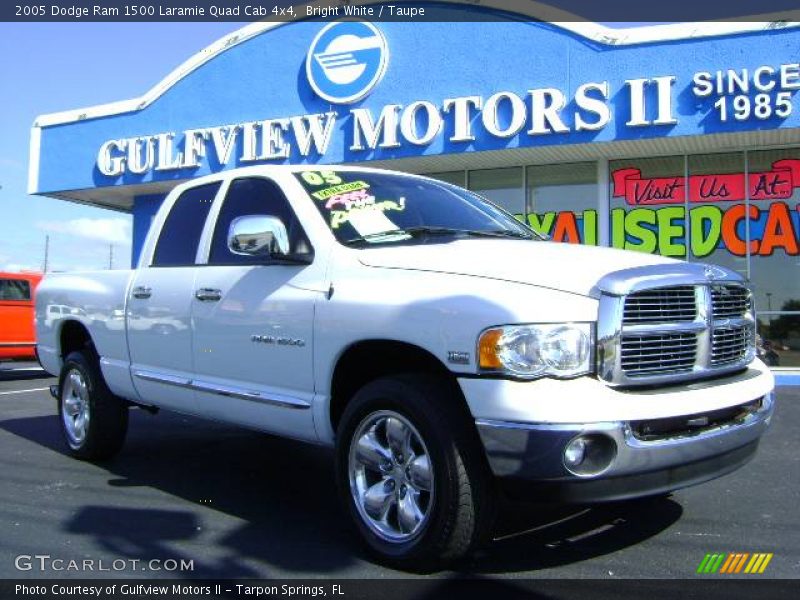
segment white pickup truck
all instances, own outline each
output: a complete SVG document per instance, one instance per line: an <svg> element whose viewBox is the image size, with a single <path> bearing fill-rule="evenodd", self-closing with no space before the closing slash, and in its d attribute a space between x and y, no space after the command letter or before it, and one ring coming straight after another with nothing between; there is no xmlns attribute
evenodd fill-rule
<svg viewBox="0 0 800 600"><path fill-rule="evenodd" d="M660 494L730 473L752 457L773 413L773 376L756 356L752 293L737 274L721 268L637 253L548 242L491 203L461 188L423 177L364 168L263 166L230 171L180 184L169 195L152 223L136 270L47 275L37 293L38 353L42 367L61 378L53 389L67 446L79 459L107 459L123 446L129 407L169 409L336 448L336 475L344 503L368 546L387 562L409 568L432 568L465 554L490 528L499 489L536 500L585 503ZM70 307L54 319L50 304Z"/></svg>

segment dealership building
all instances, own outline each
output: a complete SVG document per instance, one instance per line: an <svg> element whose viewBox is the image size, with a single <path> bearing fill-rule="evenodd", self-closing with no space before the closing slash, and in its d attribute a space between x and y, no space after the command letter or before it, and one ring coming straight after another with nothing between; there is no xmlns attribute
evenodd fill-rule
<svg viewBox="0 0 800 600"><path fill-rule="evenodd" d="M437 5L439 21L298 20L290 23L252 23L192 57L141 98L39 117L32 129L29 192L132 213L134 263L154 214L173 185L206 174L254 164L359 164L425 174L475 190L558 242L609 246L722 265L744 274L755 285L760 331L773 366L800 367L800 24L787 22L675 24L616 30L585 22L544 23L534 14L512 14L482 2Z"/></svg>

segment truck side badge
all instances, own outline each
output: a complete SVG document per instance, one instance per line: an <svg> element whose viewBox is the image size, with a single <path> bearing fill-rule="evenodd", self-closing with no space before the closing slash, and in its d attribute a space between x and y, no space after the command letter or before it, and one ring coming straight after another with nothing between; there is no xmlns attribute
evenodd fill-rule
<svg viewBox="0 0 800 600"><path fill-rule="evenodd" d="M463 364L467 365L470 364L470 353L461 351L448 351L447 356L448 362L456 364Z"/></svg>

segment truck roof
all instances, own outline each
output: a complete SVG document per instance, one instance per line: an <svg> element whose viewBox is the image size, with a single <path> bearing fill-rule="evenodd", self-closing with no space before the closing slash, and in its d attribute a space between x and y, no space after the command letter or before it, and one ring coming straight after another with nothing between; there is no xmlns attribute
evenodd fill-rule
<svg viewBox="0 0 800 600"><path fill-rule="evenodd" d="M287 164L266 164L241 167L233 169L229 169L215 173L198 177L182 182L175 186L173 190L199 186L211 182L238 177L258 175L273 176L283 175L308 171L348 171L382 173L391 173L411 177L425 177L421 175L386 169L354 165L324 164L326 165L312 164L295 165Z"/></svg>
<svg viewBox="0 0 800 600"><path fill-rule="evenodd" d="M37 282L42 279L43 273L30 271L24 272L10 272L0 271L0 279L11 279L26 280L32 282Z"/></svg>

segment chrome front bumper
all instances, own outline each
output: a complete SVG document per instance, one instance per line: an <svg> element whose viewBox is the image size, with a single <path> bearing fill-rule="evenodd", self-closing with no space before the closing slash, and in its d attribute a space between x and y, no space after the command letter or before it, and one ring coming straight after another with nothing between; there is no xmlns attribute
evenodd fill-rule
<svg viewBox="0 0 800 600"><path fill-rule="evenodd" d="M663 493L712 479L738 469L754 455L760 438L768 427L774 410L774 396L772 391L763 397L759 408L743 417L730 422L685 434L646 441L636 436L631 422L604 422L581 424L544 424L518 423L478 419L476 423L492 472L504 482L507 489L528 496L533 492L537 499L583 502L614 500ZM616 445L615 456L606 469L596 475L584 476L572 474L564 465L564 450L571 440L582 434L599 434L610 437Z"/></svg>

